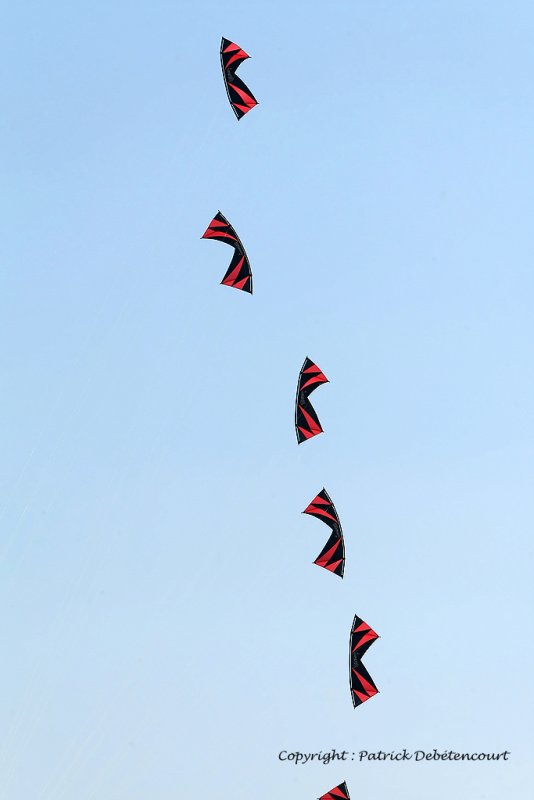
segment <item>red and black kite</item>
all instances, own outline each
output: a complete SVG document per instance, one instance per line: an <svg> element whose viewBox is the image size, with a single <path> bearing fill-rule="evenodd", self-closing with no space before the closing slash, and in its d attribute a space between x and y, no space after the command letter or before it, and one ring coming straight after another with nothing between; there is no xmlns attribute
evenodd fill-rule
<svg viewBox="0 0 534 800"><path fill-rule="evenodd" d="M233 247L235 251L230 264L221 284L239 289L252 294L253 290L252 279L252 274L248 258L241 242L235 230L224 216L218 211L201 238L212 239L225 243Z"/></svg>
<svg viewBox="0 0 534 800"><path fill-rule="evenodd" d="M346 783L347 782L343 782L343 783L332 789L328 792L320 797L319 800L350 800L350 797Z"/></svg>
<svg viewBox="0 0 534 800"><path fill-rule="evenodd" d="M297 387L296 405L295 412L295 426L298 444L323 432L315 411L309 400L309 395L321 384L329 381L316 364L308 358L306 358L299 375Z"/></svg>
<svg viewBox="0 0 534 800"><path fill-rule="evenodd" d="M228 98L232 108L238 120L240 119L254 107L258 104L256 100L244 82L236 75L236 71L243 61L251 57L236 44L222 37L220 53L223 75Z"/></svg>
<svg viewBox="0 0 534 800"><path fill-rule="evenodd" d="M374 641L379 638L377 633L356 614L351 630L350 641L350 683L353 705L355 708L365 702L378 693L378 691L372 679L361 661L362 657Z"/></svg>
<svg viewBox="0 0 534 800"><path fill-rule="evenodd" d="M343 578L345 563L345 549L342 528L337 512L331 499L324 487L303 512L314 516L322 521L332 529L332 533L324 548L313 563L324 568Z"/></svg>

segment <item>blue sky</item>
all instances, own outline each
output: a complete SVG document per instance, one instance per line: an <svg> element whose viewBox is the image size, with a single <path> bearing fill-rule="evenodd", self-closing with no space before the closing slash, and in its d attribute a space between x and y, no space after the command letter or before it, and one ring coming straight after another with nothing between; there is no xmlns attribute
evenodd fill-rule
<svg viewBox="0 0 534 800"><path fill-rule="evenodd" d="M532 275L534 10L528 2L218 3L155 3L17 3L3 9L0 54L3 106L0 136L3 185L1 251L1 604L0 793L1 800L157 800L201 794L230 800L315 797L346 778L353 796L424 800L525 798L532 771L528 737L532 707ZM513 751L507 764L288 766L276 760L281 749L331 749L433 749ZM313 566L328 530L300 512L325 485L341 516L348 546L345 581ZM218 208L229 218L244 242L254 271L254 297L219 286L232 251L199 238ZM365 657L381 695L353 711L347 684L348 633L356 612L382 636ZM331 380L312 397L326 434L297 448L292 424L296 375L308 354ZM261 104L237 124L224 92L217 50L223 34L253 56L239 71Z"/></svg>

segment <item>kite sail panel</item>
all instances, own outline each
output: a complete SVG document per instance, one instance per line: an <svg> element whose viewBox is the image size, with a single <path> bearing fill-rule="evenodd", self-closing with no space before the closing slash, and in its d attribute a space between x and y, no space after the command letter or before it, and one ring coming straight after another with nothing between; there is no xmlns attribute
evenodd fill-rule
<svg viewBox="0 0 534 800"><path fill-rule="evenodd" d="M336 509L324 487L303 512L309 514L321 520L332 529L332 533L323 549L314 563L326 569L343 578L345 563L345 551L343 534L341 524Z"/></svg>
<svg viewBox="0 0 534 800"><path fill-rule="evenodd" d="M354 709L378 693L376 686L363 664L361 659L367 650L378 637L377 633L357 615L355 615L350 636L350 685Z"/></svg>
<svg viewBox="0 0 534 800"><path fill-rule="evenodd" d="M295 426L298 444L323 432L322 428L315 411L309 400L309 395L321 384L329 381L317 365L307 357L301 369L298 379L295 414Z"/></svg>
<svg viewBox="0 0 534 800"><path fill-rule="evenodd" d="M224 81L229 101L234 112L238 120L240 119L254 107L258 104L256 100L245 83L236 75L236 71L243 61L251 57L236 44L223 37L221 43L220 54Z"/></svg>
<svg viewBox="0 0 534 800"><path fill-rule="evenodd" d="M350 800L350 797L346 783L344 782L339 785L320 797L319 800Z"/></svg>
<svg viewBox="0 0 534 800"><path fill-rule="evenodd" d="M244 248L235 230L224 216L218 211L201 238L217 240L233 247L235 251L227 271L221 282L222 285L230 286L252 294L253 290L252 281L252 274L248 258Z"/></svg>

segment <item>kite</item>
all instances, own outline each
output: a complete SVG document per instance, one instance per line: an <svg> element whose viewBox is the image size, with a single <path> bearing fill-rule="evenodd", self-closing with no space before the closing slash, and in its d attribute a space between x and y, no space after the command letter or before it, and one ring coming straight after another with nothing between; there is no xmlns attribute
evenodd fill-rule
<svg viewBox="0 0 534 800"><path fill-rule="evenodd" d="M212 239L228 244L233 247L235 251L230 264L221 284L239 289L252 294L253 290L252 283L252 274L248 258L241 242L236 232L225 217L218 211L201 238Z"/></svg>
<svg viewBox="0 0 534 800"><path fill-rule="evenodd" d="M303 365L298 378L296 402L295 415L295 426L298 444L323 432L317 416L314 409L309 400L309 395L321 384L329 381L319 368L308 358L306 358Z"/></svg>
<svg viewBox="0 0 534 800"><path fill-rule="evenodd" d="M312 515L319 519L332 529L332 533L325 546L314 563L326 569L343 578L345 563L345 549L342 528L337 512L331 499L324 488L311 502L303 513Z"/></svg>
<svg viewBox="0 0 534 800"><path fill-rule="evenodd" d="M359 616L355 615L351 630L350 641L350 683L352 699L354 708L360 705L378 693L376 686L361 661L362 657L374 641L379 638L377 633L373 630Z"/></svg>
<svg viewBox="0 0 534 800"><path fill-rule="evenodd" d="M339 785L320 797L319 800L350 800L350 797L346 783L344 782Z"/></svg>
<svg viewBox="0 0 534 800"><path fill-rule="evenodd" d="M243 61L251 57L245 52L238 45L223 37L221 43L220 55L224 81L229 101L238 121L255 106L258 104L256 100L244 82L236 75L236 71Z"/></svg>

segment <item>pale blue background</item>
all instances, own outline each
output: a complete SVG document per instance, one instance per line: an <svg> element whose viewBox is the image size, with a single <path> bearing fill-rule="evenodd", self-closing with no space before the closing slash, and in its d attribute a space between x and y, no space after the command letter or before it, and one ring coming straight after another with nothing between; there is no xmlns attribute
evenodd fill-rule
<svg viewBox="0 0 534 800"><path fill-rule="evenodd" d="M531 799L532 623L532 333L534 8L530 2L232 2L61 2L5 4L0 42L2 199L0 250L2 544L0 550L0 783L2 800L313 799L344 779L359 800ZM277 761L278 750L332 748L512 750L508 764L358 765L292 768ZM312 565L329 530L300 512L324 484L335 501L347 535L345 582ZM356 611L382 636L365 658L382 694L354 712L347 684L348 632ZM219 207L246 244L254 272L254 297L219 286L232 251L199 238ZM296 375L308 354L332 381L312 397L327 434L297 448L292 426ZM221 34L237 42L254 57L239 72L261 103L238 124L228 105L218 63Z"/></svg>

